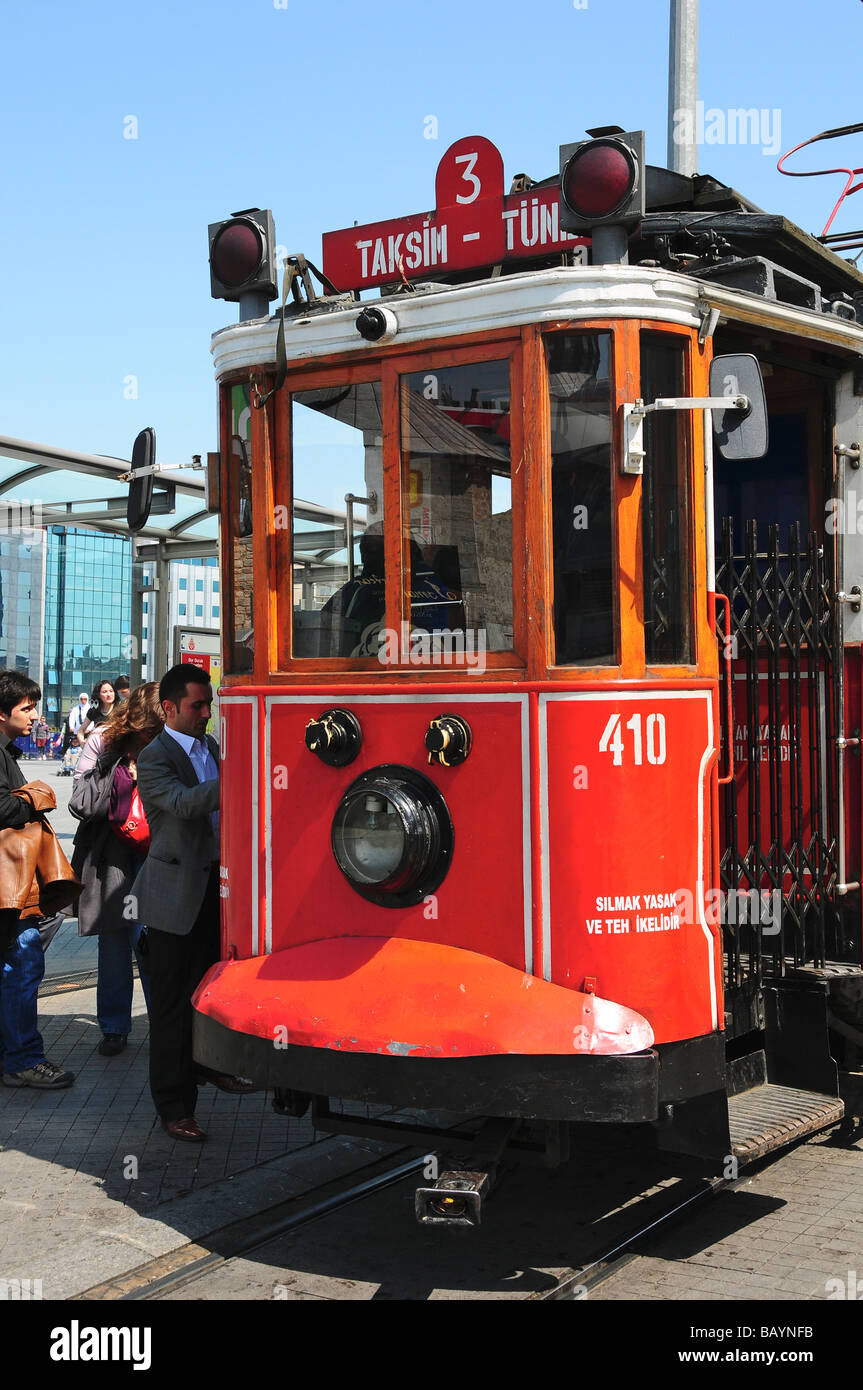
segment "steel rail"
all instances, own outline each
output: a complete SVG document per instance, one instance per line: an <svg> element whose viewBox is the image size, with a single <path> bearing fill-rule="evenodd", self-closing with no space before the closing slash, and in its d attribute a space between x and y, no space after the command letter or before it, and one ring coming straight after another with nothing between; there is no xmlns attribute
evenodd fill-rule
<svg viewBox="0 0 863 1390"><path fill-rule="evenodd" d="M39 989L40 998L49 997L53 995L97 986L98 971L94 968L78 971L62 972L44 979Z"/></svg>
<svg viewBox="0 0 863 1390"><path fill-rule="evenodd" d="M393 1159L415 1150L403 1149L362 1167L358 1173L367 1175L345 1187L345 1180L357 1176L355 1172L231 1223L121 1275L94 1286L75 1297L85 1301L156 1301L187 1284L197 1281L233 1260L242 1257L282 1236L374 1195L421 1171L428 1160L428 1155L407 1159L393 1165Z"/></svg>
<svg viewBox="0 0 863 1390"><path fill-rule="evenodd" d="M551 1287L531 1294L528 1301L576 1301L600 1285L638 1257L638 1252L632 1248L650 1235L670 1226L687 1214L706 1204L722 1191L733 1190L749 1177L752 1168L748 1168L746 1178L729 1179L721 1178L709 1179L695 1191L641 1228L620 1240L611 1248L585 1265L569 1271Z"/></svg>

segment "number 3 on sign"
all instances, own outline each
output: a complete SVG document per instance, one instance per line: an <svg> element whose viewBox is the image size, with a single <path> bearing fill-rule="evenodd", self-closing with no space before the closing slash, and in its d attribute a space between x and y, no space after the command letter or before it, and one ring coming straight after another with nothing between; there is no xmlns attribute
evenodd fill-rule
<svg viewBox="0 0 863 1390"><path fill-rule="evenodd" d="M642 715L636 712L624 727L631 732L634 763L637 767L643 764L643 752L646 751L647 762L652 765L663 765L666 760L666 736L665 717L660 713L652 713L646 716L643 739L642 732ZM610 716L599 743L599 751L612 753L614 766L623 766L625 748L621 722L621 714L617 713Z"/></svg>
<svg viewBox="0 0 863 1390"><path fill-rule="evenodd" d="M481 182L474 172L478 157L478 152L471 152L463 155L455 156L454 163L466 165L460 177L470 184L472 190L468 195L456 194L456 201L461 204L469 204L476 200L481 190Z"/></svg>

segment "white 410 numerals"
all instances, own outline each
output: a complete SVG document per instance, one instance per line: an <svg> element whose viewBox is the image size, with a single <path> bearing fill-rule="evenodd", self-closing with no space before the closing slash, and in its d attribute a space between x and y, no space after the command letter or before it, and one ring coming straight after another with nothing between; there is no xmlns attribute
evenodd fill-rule
<svg viewBox="0 0 863 1390"><path fill-rule="evenodd" d="M647 714L642 728L642 714L636 713L622 726L620 713L610 716L599 743L599 752L612 753L613 766L622 766L629 741L624 739L623 728L631 733L632 756L635 766L643 765L645 753L648 764L661 766L666 760L666 735L665 716L660 713Z"/></svg>

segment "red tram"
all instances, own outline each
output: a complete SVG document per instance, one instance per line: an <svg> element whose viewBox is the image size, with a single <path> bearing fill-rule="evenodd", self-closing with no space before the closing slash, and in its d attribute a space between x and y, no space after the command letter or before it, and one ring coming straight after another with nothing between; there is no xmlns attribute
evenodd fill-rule
<svg viewBox="0 0 863 1390"><path fill-rule="evenodd" d="M241 323L217 332L225 678L221 693L223 955L195 994L195 1053L204 1065L256 1078L288 1114L312 1104L322 1127L351 1125L328 1110L332 1097L483 1116L503 1142L561 1155L572 1122L651 1124L665 1149L744 1160L841 1118L837 1064L854 1069L861 1031L860 764L863 533L854 486L862 436L863 275L821 243L707 176L684 177L643 163L643 140L613 129L561 152L562 175L537 184L520 175L505 194L500 154L481 137L457 141L439 164L435 211L325 236L323 273L292 257L280 312L273 317L272 218L255 210L210 228L214 293L241 302ZM758 443L757 383L743 392L737 367L755 358L765 387L770 444Z"/></svg>

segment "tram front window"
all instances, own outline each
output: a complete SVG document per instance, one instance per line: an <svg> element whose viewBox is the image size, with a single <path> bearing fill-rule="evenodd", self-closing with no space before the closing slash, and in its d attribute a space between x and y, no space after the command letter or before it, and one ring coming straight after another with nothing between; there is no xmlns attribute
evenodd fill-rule
<svg viewBox="0 0 863 1390"><path fill-rule="evenodd" d="M427 369L401 376L401 435L403 468L403 512L411 573L405 576L412 632L432 634L431 659L436 655L435 639L458 660L462 642L465 653L510 651L513 647L512 512L510 448L510 375L506 360Z"/></svg>
<svg viewBox="0 0 863 1390"><path fill-rule="evenodd" d="M612 512L610 334L557 334L547 338L551 428L555 664L610 665L617 661L614 625L614 576Z"/></svg>
<svg viewBox="0 0 863 1390"><path fill-rule="evenodd" d="M689 464L688 442L690 425L686 412L653 413L646 418L644 440L647 462L644 469L642 511L645 655L648 664L685 664L693 662L691 578ZM685 396L685 346L681 339L669 334L643 333L641 339L641 395L647 403L661 397Z"/></svg>
<svg viewBox="0 0 863 1390"><path fill-rule="evenodd" d="M293 560L293 655L298 658L378 657L385 610L381 386L376 382L342 386L337 385L295 393L292 399L293 483L292 532Z"/></svg>

